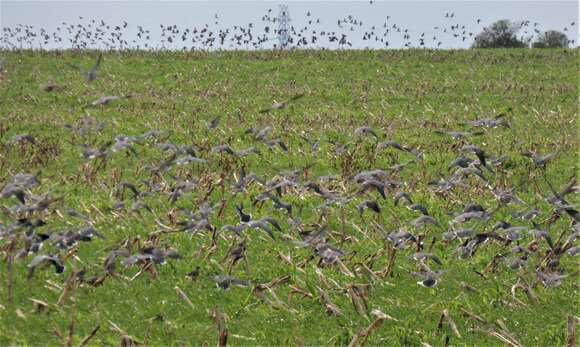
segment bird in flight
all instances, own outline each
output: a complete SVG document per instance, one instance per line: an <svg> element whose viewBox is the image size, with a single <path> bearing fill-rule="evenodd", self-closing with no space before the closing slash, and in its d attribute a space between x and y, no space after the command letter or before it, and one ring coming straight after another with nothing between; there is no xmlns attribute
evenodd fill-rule
<svg viewBox="0 0 580 347"><path fill-rule="evenodd" d="M97 76L97 71L99 68L102 61L102 54L99 54L97 60L90 70L85 70L83 67L79 65L69 64L72 68L79 70L86 80L87 82L91 82L95 80Z"/></svg>
<svg viewBox="0 0 580 347"><path fill-rule="evenodd" d="M273 110L283 109L287 107L287 105L291 102L299 99L303 97L305 93L301 93L296 95L285 101L280 102L276 102L271 106L267 108L263 109L258 112L262 113L267 113Z"/></svg>

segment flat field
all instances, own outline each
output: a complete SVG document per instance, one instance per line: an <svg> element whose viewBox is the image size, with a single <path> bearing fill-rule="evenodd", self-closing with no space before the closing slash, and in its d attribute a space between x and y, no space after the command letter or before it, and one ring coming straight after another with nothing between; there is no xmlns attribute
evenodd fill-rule
<svg viewBox="0 0 580 347"><path fill-rule="evenodd" d="M574 255L578 194L578 50L519 50L442 51L420 50L184 53L105 52L94 81L89 82L70 64L91 68L99 52L4 52L0 82L0 345L113 345L138 343L152 346L218 344L218 335L232 345L343 345L364 343L385 346L408 345L502 345L548 346L565 345L578 312L578 257ZM236 207L241 204L252 220L241 223ZM122 97L102 105L90 105L102 96Z"/></svg>

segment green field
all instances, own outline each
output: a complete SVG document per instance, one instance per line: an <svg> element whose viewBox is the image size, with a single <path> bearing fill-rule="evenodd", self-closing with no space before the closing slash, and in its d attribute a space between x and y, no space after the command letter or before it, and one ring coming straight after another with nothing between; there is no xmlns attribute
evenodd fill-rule
<svg viewBox="0 0 580 347"><path fill-rule="evenodd" d="M555 254L544 239L535 240L525 230L522 239L510 243L490 239L480 245L472 257L461 260L455 251L462 241L441 239L454 217L447 212L461 212L465 204L475 201L494 214L487 220L471 220L459 226L489 233L500 219L532 229L532 221L548 227L552 241L561 246L574 230L567 212L555 219L554 206L548 202L549 182L558 190L567 185L578 173L578 50L441 50L177 53L105 52L96 80L89 84L69 63L91 67L98 52L1 52L5 69L0 75L0 189L7 186L17 172L36 174L39 184L26 190L25 206L48 201L45 209L26 213L15 196L0 197L0 345L79 345L97 326L101 327L87 345L117 345L131 341L152 346L218 344L218 326L208 311L216 310L224 316L229 345L347 345L376 319L375 309L390 316L368 334L367 345L445 345L501 345L506 335L513 345L550 346L566 345L568 316L578 315L578 258L562 253L557 264L548 270L545 260ZM488 183L471 173L453 188L442 192L427 182L452 174L447 165L461 154L475 159L474 154L461 151L466 144L478 145L490 158L506 155L503 163L488 170L479 165ZM424 252L430 250L441 259L441 266L427 259L428 268L444 270L435 288L417 285L420 262L410 259L417 245L395 250L385 236L401 228L424 238ZM240 177L241 168L266 180L294 176L295 185L282 190L281 200L293 204L292 221L284 210L274 209L271 201L252 205L258 195L271 189L255 180L247 185L247 192L232 194L231 187ZM65 272L57 275L51 266L39 267L29 280L27 266L37 254L16 254L25 246L26 230L22 218L47 222L32 232L51 235L38 254L55 254L64 262ZM115 273L105 276L103 265L112 250L128 249L135 255L145 248L175 249L181 257L160 265L146 261L125 267L118 258ZM246 228L239 237L221 227L239 223L235 207L240 202L255 219L268 215L279 221L283 231L274 230L275 241L262 231ZM339 264L322 264L312 247L297 247L301 231L324 231L329 244L345 252ZM390 174L385 199L374 189L358 194L360 185L352 179L358 172L409 163ZM64 249L56 248L55 234L91 225L105 236ZM207 218L216 231L183 232L180 225L206 201L215 208ZM415 227L410 223L421 215L401 202L395 206L394 196L403 190L441 224ZM176 165L175 160L188 154L161 150L160 142L191 146L195 155L207 162ZM321 208L326 200L304 184L314 181L324 190L353 200ZM524 265L515 271L506 265L516 243L531 251ZM282 139L289 152L268 145L246 129L272 127L265 139ZM227 144L236 151L254 146L259 152L242 157L212 152L211 147ZM545 287L535 274L538 267L545 273L566 274L560 286ZM136 137L131 149L113 151L110 143L118 134ZM230 273L249 284L219 288L213 277ZM491 189L513 189L522 202L500 203ZM361 219L355 206L367 198L378 202L382 211L378 216L366 209ZM497 117L510 127L470 127L464 122ZM172 204L169 196L184 179L196 183ZM544 165L535 165L524 151L556 155ZM230 251L245 239L245 258L233 264ZM410 150L375 149L379 141L394 140ZM435 130L460 130L478 134L456 140ZM131 96L96 107L86 106L101 96ZM120 182L131 182L143 193L139 198L118 189ZM260 113L266 106L303 94L284 108ZM83 150L102 147L104 158L84 158ZM533 221L516 218L516 212L539 211ZM447 320L437 327L444 309L457 326L457 335ZM379 138L357 134L360 126L369 126ZM50 93L40 88L50 82L64 88ZM18 141L17 134L32 134L36 142ZM498 253L506 257L494 267L489 264ZM160 136L145 138L141 135L154 128ZM258 286L289 275L276 286ZM574 192L565 197L571 205L579 201ZM83 268L86 272L84 279L69 276ZM104 279L101 285L91 285L91 275ZM111 210L117 200L125 201L125 208ZM199 266L197 280L185 276ZM177 286L190 299L191 305L176 291ZM209 128L212 119L219 116L217 127ZM319 176L337 175L334 179L322 180ZM71 208L83 216L72 217Z"/></svg>

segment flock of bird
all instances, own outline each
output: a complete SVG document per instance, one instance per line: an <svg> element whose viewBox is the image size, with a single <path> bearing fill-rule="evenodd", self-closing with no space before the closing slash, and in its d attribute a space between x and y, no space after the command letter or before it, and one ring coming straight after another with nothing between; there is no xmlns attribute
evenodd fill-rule
<svg viewBox="0 0 580 347"><path fill-rule="evenodd" d="M236 266L247 258L248 245L255 242L285 243L306 251L306 258L298 259L280 253L280 257L290 264L306 264L314 260L320 269L336 267L347 276L381 278L396 270L373 268L373 260L358 262L350 245L357 238L335 226L344 218L344 211L354 211L363 226L378 231L390 255L403 254L397 261L415 269L407 274L416 278L419 286L431 288L438 286L447 274L445 259L467 262L476 254L496 250L489 260L493 271L502 264L512 270L517 286L531 288L539 284L551 288L563 284L575 270L562 267L562 259L580 254L580 213L569 197L580 192L575 177L565 187L554 187L544 172L558 154L526 151L520 155L529 160L529 170L536 173L533 184L543 185L544 207L527 202L518 193L520 187L496 184L512 170L506 165L511 159L471 143L471 139L512 127L507 114L463 122L460 130L441 129L434 132L452 143L455 158L446 165L447 169L436 179L412 180L408 173L425 170L425 156L431 155L428 149L386 139L378 130L362 124L351 129L350 142L331 142L329 152L319 155L346 156L356 153L356 148L371 143L374 158L384 153L405 159L391 166L357 172L351 175L331 174L313 177L308 166L279 171L269 167L270 176L260 176L246 168L266 151L274 151L281 157L294 151L323 152L322 141L305 136L294 140L289 133L276 138L274 126L250 127L241 135L248 147L236 148L230 143L201 144L171 141L171 134L153 129L136 136L118 135L100 142L84 143L78 147L78 153L96 171L111 170L110 162L115 155L136 158L127 161L147 178L120 181L109 189L115 203L99 213L111 216L138 215L160 227L144 240L134 237L116 241L96 271L82 270L76 275L82 284L98 286L132 266L156 274L156 267L193 255L179 253L164 238L167 234L182 233L196 237L206 235L205 260L226 243L231 243L224 266L209 274L201 263L183 275L195 281L208 279L224 290L232 286L252 286L257 294L268 284L255 283L252 278L239 278ZM42 174L25 172L9 174L4 172L0 182L0 200L3 218L0 227L0 245L4 253L10 252L15 260L27 263L29 279L50 266L57 275L65 272L78 249L111 237L96 227L95 216L71 208L63 198L43 189ZM452 209L435 211L432 202L422 202L419 188L433 192L442 206L448 206L452 191L478 191L480 195L494 197L483 205L470 200L455 201ZM89 140L88 134L100 134L106 126L92 117L84 117L67 126L72 137ZM308 95L301 93L255 111L267 115L275 115L297 103L308 103ZM106 62L100 54L91 68L67 64L89 83L95 82ZM39 144L33 134L20 133L5 141L6 146L33 147ZM321 302L329 314L341 313L322 286L318 288ZM105 107L127 96L108 96L97 99L86 107ZM207 123L207 131L218 131L222 126L219 115ZM43 92L58 93L64 89L60 84L41 85ZM72 227L60 229L52 227L61 220L73 220ZM411 220L398 220L397 216L407 209L415 215ZM235 223L225 224L222 219L229 213L237 215ZM383 222L385 214L397 222L395 227ZM523 283L521 274L532 274L533 282ZM155 159L147 165L140 159L149 156ZM163 201L167 204L157 208L151 201ZM297 141L305 145L299 148L291 146ZM305 215L314 216L315 220L303 220ZM186 207L192 200L193 208Z"/></svg>
<svg viewBox="0 0 580 347"><path fill-rule="evenodd" d="M225 27L221 25L219 16L215 13L213 24L182 28L175 24L159 25L160 33L138 26L132 29L126 21L118 25L111 25L102 20L93 19L84 23L62 22L53 33L42 28L38 30L32 25L18 25L13 28L3 26L2 45L7 48L43 48L114 49L180 49L184 50L199 49L205 50L226 49L261 49L276 48L282 44L286 48L347 48L355 46L361 48L419 47L424 48L454 47L454 45L472 41L478 32L468 28L470 24L457 21L454 12L445 13L446 24L432 27L432 32L413 33L409 28L393 22L389 15L382 24L366 24L360 19L350 15L336 21L336 28L331 30L328 24L322 23L320 18L315 18L308 10L303 26L288 25L286 29L278 27L279 18L273 14L273 10L269 9L261 18L261 22ZM526 20L518 22L521 29L522 40L531 41L533 36L541 34L542 30L539 23ZM287 38L283 44L279 39L282 29ZM477 19L470 25L477 25L481 31L481 19ZM574 45L575 39L570 39L569 44ZM569 27L564 27L562 31L567 32ZM84 21L84 17L79 17L79 21ZM572 22L570 27L574 27L576 23Z"/></svg>
<svg viewBox="0 0 580 347"><path fill-rule="evenodd" d="M393 212L404 207L419 215L393 232L378 225L384 233L384 239L397 249L412 249L410 258L419 264L419 271L411 273L420 278L419 284L429 287L436 286L445 270L432 268L432 264L442 267L442 261L431 251L435 242L444 242L455 247L453 251L460 259L468 259L481 249L493 244L509 246L501 256L512 269L532 267L541 283L548 286L558 285L566 276L558 261L563 257L579 255L580 249L575 243L580 236L580 211L566 199L570 193L579 193L575 180L560 190L543 177L548 188L544 198L551 207L550 217L540 223L537 217L548 212L538 210L519 198L516 187L493 187L490 177L501 175L507 156L497 156L469 143L469 138L511 126L504 114L495 117L468 121L464 125L474 129L469 131L437 130L438 135L451 137L456 143L457 157L448 164L449 174L424 183L445 199L445 192L455 189L485 189L496 199L495 207L488 207L466 200L460 210L443 211L450 218L447 224L414 197L401 175L424 161L424 150L382 138L378 132L365 125L352 130L357 143L333 143L335 152L342 155L368 137L376 142L375 155L392 150L407 154L408 160L387 168L359 172L351 177L329 176L305 178L306 168L279 172L269 178L246 172L244 166L239 167L240 172L210 183L210 191L200 178L181 178L175 172L178 167L202 167L210 162L226 158L238 164L262 154L262 145L273 151L288 152L292 150L282 138L272 138L273 127L249 128L243 133L255 143L250 148L236 149L225 143L206 148L168 141L167 135L153 129L138 136L119 135L95 148L84 143L79 150L83 157L104 169L111 156L122 151L137 157L153 145L167 154L155 163L140 168L150 174L150 179L137 182L122 181L110 193L118 199L109 209L112 214L154 212L144 198L168 199L172 208L187 196L199 194L207 199L215 184L228 191L232 200L212 201L203 198L196 211L181 207L173 211L174 227L166 226L162 232L211 233L214 244L219 237L237 237L241 243L231 251L235 263L244 256L244 248L254 230L264 233L275 242L280 238L299 247L310 248L323 266L341 264L344 271L350 272L340 259L350 252L332 245L333 233L328 227L333 209L354 205L362 221L368 213L380 215L391 199ZM66 214L85 223L82 227L59 231L46 229L53 215L48 212L62 201L49 193L33 194L42 181L31 173L18 173L10 177L4 177L5 182L0 192L4 213L12 218L12 223L0 224L0 239L14 241L21 246L16 252L16 259L32 259L29 264L30 276L39 265L51 263L58 274L64 272L66 252L83 242L105 237L92 226L91 218L67 207ZM168 259L180 259L175 250L158 248L155 241L146 247L136 248L128 241L111 252L104 262L103 271L98 277L101 281L115 272L117 258L125 266L149 264L162 264ZM318 221L308 227L300 218L304 205L295 205L288 197L320 200ZM527 151L520 154L530 159L533 170L542 171L557 154ZM103 125L91 119L80 119L78 124L66 126L77 134L102 131ZM71 64L90 83L96 79L103 59L101 54L90 69ZM273 113L303 99L304 94L299 94L283 102L276 102L258 112ZM11 146L22 145L35 146L37 142L31 134L15 134L6 144ZM239 217L238 224L220 226L219 221L226 208L234 208ZM291 234L276 217L262 213L264 206L270 204L269 210L282 210L287 217ZM240 203L234 203L238 196L253 196L251 208L262 215L256 218ZM561 217L571 221L558 237L549 227ZM224 288L230 283L247 283L222 273L214 278ZM504 209L512 211L512 221L498 220L490 224L497 212ZM99 99L89 105L103 107L121 97L110 96ZM328 188L341 181L346 187L345 192L334 191ZM212 130L220 127L220 118L216 117L207 126ZM58 92L62 86L42 86L45 92ZM312 151L320 151L320 142L307 141ZM49 254L42 251L47 243L54 252ZM432 239L430 246L424 243L430 235Z"/></svg>

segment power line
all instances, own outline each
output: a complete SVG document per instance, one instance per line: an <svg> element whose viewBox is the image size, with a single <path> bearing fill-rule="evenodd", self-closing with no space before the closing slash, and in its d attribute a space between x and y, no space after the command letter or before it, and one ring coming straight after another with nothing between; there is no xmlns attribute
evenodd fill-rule
<svg viewBox="0 0 580 347"><path fill-rule="evenodd" d="M279 12L277 20L278 20L278 35L279 45L280 49L287 49L289 44L289 24L291 20L289 12L288 5L279 5Z"/></svg>

